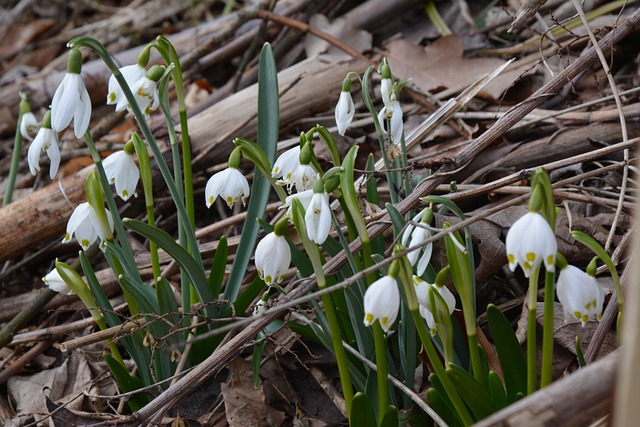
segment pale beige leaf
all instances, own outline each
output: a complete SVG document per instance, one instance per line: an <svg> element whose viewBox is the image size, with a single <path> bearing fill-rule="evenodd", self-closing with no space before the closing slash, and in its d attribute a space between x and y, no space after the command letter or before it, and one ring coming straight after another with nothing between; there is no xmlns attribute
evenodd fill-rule
<svg viewBox="0 0 640 427"><path fill-rule="evenodd" d="M371 49L372 43L372 36L369 32L355 28L350 24L346 18L340 16L331 22L323 15L317 14L310 18L310 26L327 33L361 53ZM323 54L328 57L333 61L337 61L350 58L351 56L328 42L318 37L311 34L307 34L304 41L304 45L307 57L311 58Z"/></svg>

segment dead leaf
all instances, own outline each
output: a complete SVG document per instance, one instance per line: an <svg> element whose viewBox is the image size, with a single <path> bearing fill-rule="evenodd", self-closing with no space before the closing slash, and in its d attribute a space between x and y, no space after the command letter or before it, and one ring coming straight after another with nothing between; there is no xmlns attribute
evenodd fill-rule
<svg viewBox="0 0 640 427"><path fill-rule="evenodd" d="M564 321L564 316L562 307L560 303L555 303L554 308L554 339L556 343L576 356L575 341L578 336L582 351L585 352L599 323L590 320L583 328L578 320L571 319L567 322ZM598 358L603 357L615 350L617 347L615 334L610 330L606 335L598 354ZM544 307L544 303L538 303L536 317L539 324L543 325Z"/></svg>
<svg viewBox="0 0 640 427"><path fill-rule="evenodd" d="M366 31L354 28L345 17L337 17L332 23L323 15L317 14L312 16L309 22L310 26L329 34L335 38L343 42L361 53L371 49L372 43L372 35ZM311 34L307 34L304 41L304 45L307 57L311 58L323 54L335 61L352 58L351 56L342 50L332 45L328 42L318 37Z"/></svg>
<svg viewBox="0 0 640 427"><path fill-rule="evenodd" d="M253 388L252 373L252 364L238 357L229 364L229 375L227 383L221 385L221 391L224 399L226 412L226 417L230 427L250 427L282 425L283 424L275 422L274 417L269 414L274 411L280 413L266 405L264 392L261 386L257 389ZM285 417L278 417L282 421Z"/></svg>
<svg viewBox="0 0 640 427"><path fill-rule="evenodd" d="M506 62L496 58L465 58L462 39L454 35L438 38L426 47L412 44L404 39L395 39L386 45L385 54L389 62L393 75L399 79L409 79L422 90L432 92L441 90L445 88L452 89L464 88L471 84L483 75L491 72ZM511 86L516 78L523 73L521 69L517 68L507 70L485 87L481 94L494 100L499 98L505 90Z"/></svg>

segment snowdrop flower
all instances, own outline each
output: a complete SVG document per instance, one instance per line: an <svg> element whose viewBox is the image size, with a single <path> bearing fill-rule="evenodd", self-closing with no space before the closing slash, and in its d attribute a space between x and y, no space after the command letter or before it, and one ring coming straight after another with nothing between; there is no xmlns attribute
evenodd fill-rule
<svg viewBox="0 0 640 427"><path fill-rule="evenodd" d="M408 248L414 247L421 244L432 236L432 232L424 227L408 224L402 236L402 245ZM412 251L406 255L412 266L416 266L416 275L422 276L431 258L433 247L433 243L429 243L423 247ZM432 221L433 213L430 208L425 208L413 218L413 222L427 225Z"/></svg>
<svg viewBox="0 0 640 427"><path fill-rule="evenodd" d="M309 164L300 164L296 169L293 175L293 183L296 189L299 192L314 188L312 187L318 179L318 174L313 167Z"/></svg>
<svg viewBox="0 0 640 427"><path fill-rule="evenodd" d="M106 244L105 231L101 225L98 216L93 208L87 201L77 206L73 212L67 224L66 233L62 243L68 243L74 234L82 249L86 251L99 237L101 241L101 248ZM106 210L110 229L113 233L114 226L113 219L109 210Z"/></svg>
<svg viewBox="0 0 640 427"><path fill-rule="evenodd" d="M396 319L398 314L400 303L400 297L396 278L388 275L378 280L369 286L366 291L364 297L364 325L369 326L374 323L377 318L382 328L387 333Z"/></svg>
<svg viewBox="0 0 640 427"><path fill-rule="evenodd" d="M432 311L429 295L429 289L431 288L437 291L443 298L448 308L450 315L454 311L456 303L455 297L449 289L445 286L439 286L436 284L430 284L423 280L419 277L414 275L413 278L417 298L420 305L424 306L427 310Z"/></svg>
<svg viewBox="0 0 640 427"><path fill-rule="evenodd" d="M326 241L331 227L331 209L329 203L329 195L325 192L322 180L318 180L314 185L312 198L308 207L305 212L305 219L307 235L309 239L320 245Z"/></svg>
<svg viewBox="0 0 640 427"><path fill-rule="evenodd" d="M584 328L588 320L597 319L599 322L602 318L602 312L604 300L604 292L595 277L572 265L568 265L560 271L557 283L557 296L563 307L565 322L572 316L579 320Z"/></svg>
<svg viewBox="0 0 640 427"><path fill-rule="evenodd" d="M159 105L159 99L157 82L162 76L164 72L164 68L158 65L154 65L146 73L143 77L134 82L131 86L131 90L140 109L145 116L145 119L149 117L151 111L156 109ZM131 105L127 103L127 109L132 112ZM118 106L116 106L116 110L118 110Z"/></svg>
<svg viewBox="0 0 640 427"><path fill-rule="evenodd" d="M236 168L230 167L213 175L208 181L206 185L205 192L206 205L209 209L219 195L224 199L230 209L240 198L244 206L250 193L250 187L244 175Z"/></svg>
<svg viewBox="0 0 640 427"><path fill-rule="evenodd" d="M32 139L30 135L36 128L38 124L37 120L34 114L30 111L23 114L21 118L20 129L20 133L24 139Z"/></svg>
<svg viewBox="0 0 640 427"><path fill-rule="evenodd" d="M278 222L273 232L266 235L258 244L255 251L255 265L260 277L268 286L282 282L289 268L291 260L291 253L290 248L284 236L287 225L288 218L284 218L284 223Z"/></svg>
<svg viewBox="0 0 640 427"><path fill-rule="evenodd" d="M123 111L129 104L120 85L113 74L110 76L108 84L107 105L116 105L116 111ZM133 84L142 79L146 73L146 68L138 63L132 65L126 66L119 69L119 70L129 87L132 88ZM132 93L136 94L132 89Z"/></svg>
<svg viewBox="0 0 640 427"><path fill-rule="evenodd" d="M378 115L378 119L385 133L390 134L392 141L396 146L400 146L403 133L403 114L399 101L393 100L389 105L385 105L379 113ZM386 126L387 120L390 120L390 126L388 130Z"/></svg>
<svg viewBox="0 0 640 427"><path fill-rule="evenodd" d="M403 133L403 114L402 109L398 100L391 75L390 69L385 60L381 68L382 79L381 82L381 95L384 106L378 114L378 120L385 133L390 134L391 140L396 146L400 146ZM387 121L391 121L389 128L386 127Z"/></svg>
<svg viewBox="0 0 640 427"><path fill-rule="evenodd" d="M440 286L437 284L430 284L423 280L419 277L414 275L413 280L414 287L419 304L419 313L426 321L432 336L436 335L437 329L435 319L432 313L432 308L429 296L429 289L434 289L443 297L448 309L449 315L451 315L455 309L456 302L455 297L446 286Z"/></svg>
<svg viewBox="0 0 640 427"><path fill-rule="evenodd" d="M347 76L343 82L341 91L338 102L335 109L335 119L339 134L344 135L348 127L352 121L355 113L355 107L350 93L351 87L351 81Z"/></svg>
<svg viewBox="0 0 640 427"><path fill-rule="evenodd" d="M105 173L109 182L115 184L116 193L125 201L135 194L135 190L140 176L140 173L133 158L133 144L128 143L123 150L114 153L108 156L103 162Z"/></svg>
<svg viewBox="0 0 640 427"><path fill-rule="evenodd" d="M82 55L78 49L72 49L69 53L67 72L61 83L55 91L51 105L51 121L52 129L59 133L69 126L72 118L74 122L74 135L78 138L82 138L88 127L92 107L89 95L80 74L82 65Z"/></svg>
<svg viewBox="0 0 640 427"><path fill-rule="evenodd" d="M54 268L44 277L42 279L46 286L47 286L54 291L60 293L67 295L73 294L72 289L68 287L66 283L62 278L58 272L56 268Z"/></svg>
<svg viewBox="0 0 640 427"><path fill-rule="evenodd" d="M279 209L287 209L287 213L291 218L292 212L292 203L294 199L298 199L301 203L305 211L307 211L314 193L312 189L292 194L286 197L285 202Z"/></svg>
<svg viewBox="0 0 640 427"><path fill-rule="evenodd" d="M300 164L300 146L298 145L282 153L275 162L271 173L272 177L278 179L276 183L282 186L288 186L289 191L293 185L293 176L297 168Z"/></svg>
<svg viewBox="0 0 640 427"><path fill-rule="evenodd" d="M57 133L51 127L51 112L47 111L43 119L41 127L29 148L27 157L31 174L35 175L40 169L39 160L41 151L45 151L50 160L50 178L53 179L57 173L60 163L60 153L57 140Z"/></svg>
<svg viewBox="0 0 640 427"><path fill-rule="evenodd" d="M546 269L551 272L555 271L555 262L557 250L557 244L555 235L549 224L541 214L533 212L528 212L515 222L509 230L506 239L506 248L510 271L515 271L518 264L523 268L524 273L527 278L544 262Z"/></svg>

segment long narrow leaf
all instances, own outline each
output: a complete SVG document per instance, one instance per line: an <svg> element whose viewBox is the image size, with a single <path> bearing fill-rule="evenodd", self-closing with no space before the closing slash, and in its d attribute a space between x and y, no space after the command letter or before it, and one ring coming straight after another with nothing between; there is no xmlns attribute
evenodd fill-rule
<svg viewBox="0 0 640 427"><path fill-rule="evenodd" d="M132 219L128 219L123 222L127 228L139 234L152 241L170 255L188 275L194 287L199 299L203 303L208 303L213 301L213 297L203 270L200 267L196 260L167 233L159 229L137 220ZM204 311L208 317L215 318L215 313L213 305L205 305Z"/></svg>
<svg viewBox="0 0 640 427"><path fill-rule="evenodd" d="M269 44L265 44L260 55L258 91L258 144L267 156L268 160L273 164L277 147L279 119L279 106L277 72L274 57ZM259 225L253 219L263 217L271 188L269 181L260 172L258 168L254 168L254 179L251 191L251 195L247 213L247 219L244 224L233 265L225 289L224 298L234 302L238 295L243 278L250 260L259 230Z"/></svg>

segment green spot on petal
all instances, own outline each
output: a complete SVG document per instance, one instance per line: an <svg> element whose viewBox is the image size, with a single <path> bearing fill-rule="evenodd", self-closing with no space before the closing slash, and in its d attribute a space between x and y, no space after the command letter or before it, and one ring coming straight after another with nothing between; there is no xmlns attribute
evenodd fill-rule
<svg viewBox="0 0 640 427"><path fill-rule="evenodd" d="M508 263L510 264L514 264L516 263L515 256L512 254L508 254Z"/></svg>
<svg viewBox="0 0 640 427"><path fill-rule="evenodd" d="M373 322L374 318L372 314L368 313L366 314L365 315L365 322L369 324Z"/></svg>
<svg viewBox="0 0 640 427"><path fill-rule="evenodd" d="M531 252L527 252L525 256L527 260L527 261L531 262L531 263L535 261L536 257L535 253Z"/></svg>

